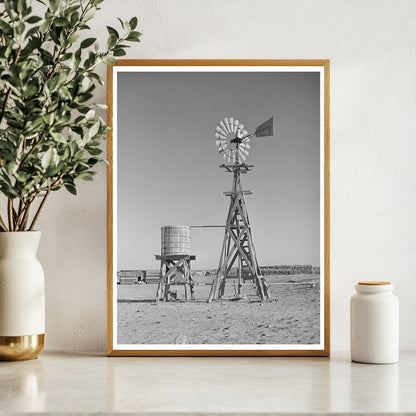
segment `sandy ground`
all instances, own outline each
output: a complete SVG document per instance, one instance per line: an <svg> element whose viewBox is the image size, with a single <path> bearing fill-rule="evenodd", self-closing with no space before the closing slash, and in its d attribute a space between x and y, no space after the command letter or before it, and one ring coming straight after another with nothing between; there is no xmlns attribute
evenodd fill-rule
<svg viewBox="0 0 416 416"><path fill-rule="evenodd" d="M197 278L195 288L196 301L190 302L183 302L183 289L180 285L175 287L178 293L178 300L170 302L160 302L156 304L154 300L156 294L157 284L117 285L118 309L118 343L127 344L295 344L319 344L320 299L319 284L319 275L266 276L273 301L261 303L257 301L254 288L246 287L245 292L248 296L248 300L206 302L210 288L211 277ZM225 296L232 298L234 291L232 280L227 285ZM306 284L306 282L316 281L316 285ZM301 284L281 284L290 282Z"/></svg>

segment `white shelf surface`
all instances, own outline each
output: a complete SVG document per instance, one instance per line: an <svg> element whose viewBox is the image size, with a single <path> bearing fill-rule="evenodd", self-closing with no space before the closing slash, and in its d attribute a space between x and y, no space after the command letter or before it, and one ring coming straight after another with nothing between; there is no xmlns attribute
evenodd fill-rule
<svg viewBox="0 0 416 416"><path fill-rule="evenodd" d="M27 412L76 415L129 413L138 414L214 415L223 414L266 415L309 414L363 415L384 413L397 414L416 414L416 352L401 352L399 363L390 365L370 365L351 363L347 352L334 352L331 358L263 358L183 357L179 358L139 357L107 358L101 354L83 353L47 352L36 360L21 362L0 362L0 414L10 415Z"/></svg>

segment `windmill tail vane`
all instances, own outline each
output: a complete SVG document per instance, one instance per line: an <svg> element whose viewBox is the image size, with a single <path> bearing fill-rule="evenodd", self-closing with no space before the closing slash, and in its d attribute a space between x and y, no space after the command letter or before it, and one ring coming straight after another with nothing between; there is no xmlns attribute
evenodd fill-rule
<svg viewBox="0 0 416 416"><path fill-rule="evenodd" d="M272 117L259 126L257 128L255 131L255 136L258 137L266 137L273 136L273 117Z"/></svg>

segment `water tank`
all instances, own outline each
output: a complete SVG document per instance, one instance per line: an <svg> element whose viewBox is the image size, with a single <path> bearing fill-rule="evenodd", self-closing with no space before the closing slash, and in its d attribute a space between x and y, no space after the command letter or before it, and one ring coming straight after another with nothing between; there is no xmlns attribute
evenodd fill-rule
<svg viewBox="0 0 416 416"><path fill-rule="evenodd" d="M161 255L167 256L168 255L187 255L191 253L191 241L190 226L174 226L171 225L167 226L161 226Z"/></svg>

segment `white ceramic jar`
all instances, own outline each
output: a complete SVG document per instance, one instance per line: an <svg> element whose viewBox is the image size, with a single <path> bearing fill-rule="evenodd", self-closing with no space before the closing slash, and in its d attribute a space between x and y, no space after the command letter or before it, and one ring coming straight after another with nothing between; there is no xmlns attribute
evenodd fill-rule
<svg viewBox="0 0 416 416"><path fill-rule="evenodd" d="M351 360L364 363L385 364L397 362L399 357L399 307L397 297L392 293L394 288L390 282L373 282L359 282L355 287L357 293L352 296L350 308L351 340Z"/></svg>

